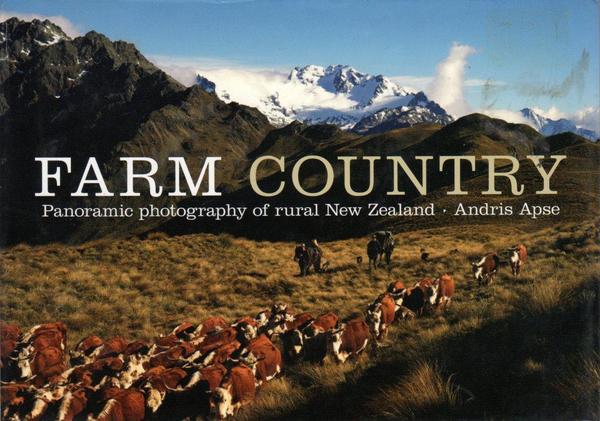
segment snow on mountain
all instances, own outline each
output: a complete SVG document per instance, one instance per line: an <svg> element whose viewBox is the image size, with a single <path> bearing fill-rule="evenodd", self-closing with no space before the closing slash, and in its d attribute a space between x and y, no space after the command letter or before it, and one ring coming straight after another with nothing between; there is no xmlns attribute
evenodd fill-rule
<svg viewBox="0 0 600 421"><path fill-rule="evenodd" d="M562 118L555 120L551 119L540 114L529 108L525 108L519 111L526 118L531 126L532 126L542 134L548 136L565 132L571 132L594 141L598 139L599 135L595 131L579 127L572 121L566 118Z"/></svg>
<svg viewBox="0 0 600 421"><path fill-rule="evenodd" d="M197 83L207 90L213 91L224 101L235 101L258 108L275 126L282 126L296 120L309 124L326 123L336 125L343 129L351 129L361 120L382 110L393 110L400 107L408 107L435 108L434 114L442 113L452 121L445 111L438 105L428 100L423 93L416 94L381 75L372 75L360 72L350 66L336 65L325 67L314 65L296 67L285 77L277 73L246 75L237 78L225 77L232 75L216 72L198 75ZM410 102L418 96L420 104ZM445 122L447 119L436 119ZM427 112L422 116L425 120Z"/></svg>
<svg viewBox="0 0 600 421"><path fill-rule="evenodd" d="M385 108L361 119L351 130L361 134L366 134L381 133L392 129L412 126L421 123L433 123L445 125L450 123L455 120L442 109L437 103L428 100L424 93L420 92L406 105L391 109Z"/></svg>

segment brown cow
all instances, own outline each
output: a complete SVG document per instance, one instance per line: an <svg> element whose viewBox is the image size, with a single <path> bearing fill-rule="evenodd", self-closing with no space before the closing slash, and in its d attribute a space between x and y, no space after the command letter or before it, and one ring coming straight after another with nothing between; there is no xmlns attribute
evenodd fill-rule
<svg viewBox="0 0 600 421"><path fill-rule="evenodd" d="M88 417L88 421L140 421L144 420L145 416L144 394L140 391L135 389L129 389L111 388L103 394L108 398L105 405L97 418Z"/></svg>
<svg viewBox="0 0 600 421"><path fill-rule="evenodd" d="M58 412L57 421L72 421L77 416L83 413L87 407L94 391L94 389L87 387L68 387L66 392L63 397Z"/></svg>
<svg viewBox="0 0 600 421"><path fill-rule="evenodd" d="M199 324L191 335L193 339L201 341L201 339L207 336L215 333L230 326L229 324L224 318L216 316L217 317L210 317L206 319Z"/></svg>
<svg viewBox="0 0 600 421"><path fill-rule="evenodd" d="M158 374L147 377L145 384L143 384L142 388L146 393L146 404L153 414L156 412L162 404L166 395L169 390L176 391L182 381L189 376L186 371L177 367L173 368L169 368Z"/></svg>
<svg viewBox="0 0 600 421"><path fill-rule="evenodd" d="M21 329L15 324L10 324L0 320L0 340L13 339L11 340L19 341L21 337L22 333Z"/></svg>
<svg viewBox="0 0 600 421"><path fill-rule="evenodd" d="M392 282L388 285L387 292L391 294L398 294L405 290L405 286L403 282L401 281L396 281Z"/></svg>
<svg viewBox="0 0 600 421"><path fill-rule="evenodd" d="M327 312L318 316L312 321L303 328L302 332L305 337L311 337L316 335L330 330L336 327L338 323L339 319L335 313L331 312Z"/></svg>
<svg viewBox="0 0 600 421"><path fill-rule="evenodd" d="M405 289L400 295L401 301L400 299L396 300L397 306L397 314L403 318L411 318L417 316L421 316L423 313L425 308L427 289L422 286L416 286Z"/></svg>
<svg viewBox="0 0 600 421"><path fill-rule="evenodd" d="M119 357L109 357L96 360L94 362L72 368L62 375L68 374L67 379L71 382L80 384L86 386L94 386L106 380L107 376L110 378L114 376L122 370L125 364L123 359Z"/></svg>
<svg viewBox="0 0 600 421"><path fill-rule="evenodd" d="M126 352L128 343L124 338L118 336L106 340L101 347L97 348L93 355L95 359L100 359L108 357L115 357Z"/></svg>
<svg viewBox="0 0 600 421"><path fill-rule="evenodd" d="M8 374L6 368L12 366L10 357L16 349L22 335L21 329L16 325L7 323L0 320L0 368L2 368L2 378L4 379L11 378L12 372Z"/></svg>
<svg viewBox="0 0 600 421"><path fill-rule="evenodd" d="M494 279L499 268L500 260L496 252L486 254L479 262L472 262L472 270L474 278L478 283L478 285L482 285L482 283L492 283Z"/></svg>
<svg viewBox="0 0 600 421"><path fill-rule="evenodd" d="M176 346L183 341L174 334L169 335L156 337L154 340L154 344L152 348L153 352L161 352L172 347Z"/></svg>
<svg viewBox="0 0 600 421"><path fill-rule="evenodd" d="M177 326L172 330L171 335L173 335L180 339L190 339L191 335L195 332L196 326L191 323L187 322L183 322Z"/></svg>
<svg viewBox="0 0 600 421"><path fill-rule="evenodd" d="M186 361L188 357L195 358L192 354L195 354L195 348L190 344L186 342L181 342L181 343L162 352L152 355L145 365L147 367L155 367L161 365L167 367L174 367Z"/></svg>
<svg viewBox="0 0 600 421"><path fill-rule="evenodd" d="M220 364L224 363L231 358L232 354L241 348L242 344L237 340L234 340L230 342L225 344L203 356L202 363L205 366L211 364Z"/></svg>
<svg viewBox="0 0 600 421"><path fill-rule="evenodd" d="M211 405L215 407L219 418L224 419L230 415L235 415L242 405L252 401L254 399L256 389L254 376L252 370L244 365L240 365L233 367L223 379L220 386L215 389L211 395Z"/></svg>
<svg viewBox="0 0 600 421"><path fill-rule="evenodd" d="M223 365L219 363L215 363L205 367L202 367L191 376L189 382L183 387L177 388L181 391L188 390L197 385L200 385L203 390L212 392L220 385L223 378L227 373L227 368Z"/></svg>
<svg viewBox="0 0 600 421"><path fill-rule="evenodd" d="M250 342L242 353L242 360L251 366L256 380L256 385L259 386L264 382L272 379L281 372L282 364L282 358L281 353L278 348L274 346L270 339L266 335L262 334Z"/></svg>
<svg viewBox="0 0 600 421"><path fill-rule="evenodd" d="M202 356L217 349L226 344L238 339L238 333L236 329L231 327L227 327L212 334L208 335L201 340L198 344L195 339L190 342L195 345L197 350L199 351Z"/></svg>
<svg viewBox="0 0 600 421"><path fill-rule="evenodd" d="M53 323L48 323L37 325L33 327L22 336L22 342L29 343L34 336L44 331L53 330L59 331L62 335L64 339L66 346L67 330L66 325L61 322L51 322Z"/></svg>
<svg viewBox="0 0 600 421"><path fill-rule="evenodd" d="M525 245L521 244L518 244L509 249L510 257L510 264L513 276L518 277L520 273L521 268L527 260L527 249Z"/></svg>
<svg viewBox="0 0 600 421"><path fill-rule="evenodd" d="M67 389L66 385L52 383L44 387L38 387L35 392L31 409L25 418L27 421L35 421L44 418L49 407L62 399Z"/></svg>
<svg viewBox="0 0 600 421"><path fill-rule="evenodd" d="M2 418L7 419L12 414L16 413L24 403L32 397L31 385L27 383L9 383L0 385L0 394L2 413Z"/></svg>
<svg viewBox="0 0 600 421"><path fill-rule="evenodd" d="M94 357L90 356L96 349L103 345L103 340L99 337L95 335L90 335L81 340L76 346L75 349L70 351L70 357L71 365L76 365L87 364L93 362Z"/></svg>
<svg viewBox="0 0 600 421"><path fill-rule="evenodd" d="M367 345L369 340L369 327L362 318L354 318L341 325L339 329L328 332L329 338L328 347L338 362L344 363L349 358L356 358L363 352Z"/></svg>
<svg viewBox="0 0 600 421"><path fill-rule="evenodd" d="M287 313L272 313L275 315L267 326L267 330L266 332L267 336L277 335L297 329L300 329L308 325L314 318L309 312L304 312L294 315Z"/></svg>
<svg viewBox="0 0 600 421"><path fill-rule="evenodd" d="M54 377L60 376L67 368L64 353L61 348L53 347L48 347L40 351L35 351L32 357L19 361L22 378L33 378L33 386L40 387L45 384Z"/></svg>
<svg viewBox="0 0 600 421"><path fill-rule="evenodd" d="M395 317L396 303L394 299L387 293L381 295L378 299L369 306L367 310L367 321L371 332L375 340L378 341L385 339L389 327L393 322Z"/></svg>
<svg viewBox="0 0 600 421"><path fill-rule="evenodd" d="M453 296L455 288L455 283L453 278L448 274L444 274L439 278L435 280L432 286L432 293L430 298L430 302L433 308L443 311L450 305L452 296Z"/></svg>

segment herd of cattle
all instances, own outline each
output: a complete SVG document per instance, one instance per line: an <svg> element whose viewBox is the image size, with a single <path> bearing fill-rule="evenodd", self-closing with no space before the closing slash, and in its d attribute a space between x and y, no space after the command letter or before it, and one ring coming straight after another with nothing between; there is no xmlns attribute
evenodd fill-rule
<svg viewBox="0 0 600 421"><path fill-rule="evenodd" d="M174 328L169 334L158 336L151 345L140 341L129 342L118 336L105 340L93 335L83 339L67 353L67 328L62 322L42 324L23 332L18 326L0 322L2 420L31 420L56 419L63 421L78 419L109 421L131 421L147 419L173 419L216 416L222 419L235 414L241 406L253 401L257 388L282 373L283 366L299 361L322 363L329 358L339 363L358 358L370 343L376 347L385 339L389 328L396 321L442 311L449 307L456 285L451 275L445 274L436 279L426 278L409 287L398 281L392 282L384 293L368 306L364 315L342 320L334 313L328 312L315 317L306 312L294 313L285 304L276 304L252 317L246 316L230 324L221 317L210 317L198 325L185 322ZM480 282L493 280L498 268L498 256L492 252L473 264L474 279ZM511 266L516 277L526 258L526 249L520 245L511 249Z"/></svg>

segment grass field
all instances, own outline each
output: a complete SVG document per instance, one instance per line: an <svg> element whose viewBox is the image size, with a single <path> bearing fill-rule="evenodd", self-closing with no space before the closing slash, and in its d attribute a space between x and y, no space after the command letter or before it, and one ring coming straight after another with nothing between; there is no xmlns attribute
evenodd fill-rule
<svg viewBox="0 0 600 421"><path fill-rule="evenodd" d="M293 310L317 313L332 310L344 317L362 311L393 279L412 283L423 277L449 272L457 282L457 291L448 313L395 324L384 347L373 350L354 364L318 366L303 364L287 367L285 375L264 387L253 404L244 408L237 417L246 420L285 419L447 418L600 418L600 357L598 349L600 250L597 220L575 224L551 226L528 233L507 225L452 227L400 233L392 267L369 274L365 263L356 265L356 257L365 255L366 238L323 243L325 258L332 265L327 273L298 278L292 243L257 242L228 236L203 234L172 237L155 233L144 239L104 240L73 246L54 244L42 246L19 245L0 251L1 318L27 327L42 321L61 320L68 324L71 345L91 332L105 337L120 335L130 339L151 339L182 321L198 322L209 315L220 315L230 319L253 314L275 302L287 302ZM511 277L509 267L503 267L495 284L478 288L471 280L470 261L490 250L502 251L518 241L528 245L529 259L519 280ZM423 247L431 254L431 262L420 262L419 251Z"/></svg>

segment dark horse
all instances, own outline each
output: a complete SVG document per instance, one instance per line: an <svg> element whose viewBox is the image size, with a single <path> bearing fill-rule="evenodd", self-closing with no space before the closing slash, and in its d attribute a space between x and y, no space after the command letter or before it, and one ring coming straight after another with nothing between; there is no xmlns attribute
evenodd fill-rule
<svg viewBox="0 0 600 421"><path fill-rule="evenodd" d="M298 262L300 270L300 275L305 276L307 275L311 266L313 266L316 272L321 272L321 255L318 250L312 247L308 247L304 244L296 245L294 259Z"/></svg>

